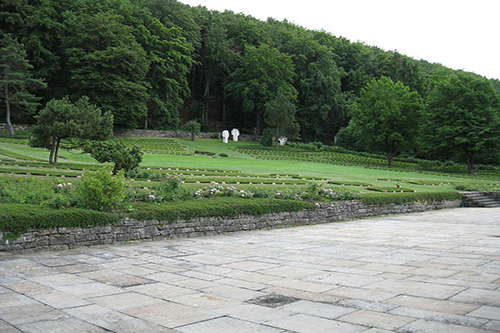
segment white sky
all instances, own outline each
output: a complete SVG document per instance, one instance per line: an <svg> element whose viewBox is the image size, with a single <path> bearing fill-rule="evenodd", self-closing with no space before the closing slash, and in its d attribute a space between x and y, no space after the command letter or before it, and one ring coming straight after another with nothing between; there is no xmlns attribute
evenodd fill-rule
<svg viewBox="0 0 500 333"><path fill-rule="evenodd" d="M500 0L329 0L303 0L299 1L287 0L178 0L192 6L200 5L217 11L231 10L237 13L244 13L265 21L269 17L281 20L286 19L291 22L309 29L318 30L324 29L336 36L342 36L354 42L359 41L388 50L394 50L411 57L439 63L454 69L461 69L492 78L500 79Z"/></svg>

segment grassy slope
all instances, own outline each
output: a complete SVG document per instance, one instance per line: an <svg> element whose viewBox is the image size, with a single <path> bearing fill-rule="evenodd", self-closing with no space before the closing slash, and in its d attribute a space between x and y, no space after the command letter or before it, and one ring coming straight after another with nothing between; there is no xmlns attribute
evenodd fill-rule
<svg viewBox="0 0 500 333"><path fill-rule="evenodd" d="M465 178L423 174L415 172L402 172L386 170L371 169L353 166L343 166L309 162L260 160L247 155L236 152L230 149L236 147L261 148L260 144L253 142L230 142L225 144L218 140L200 139L193 141L186 139L173 139L188 148L188 152L201 151L210 151L217 154L224 153L228 154L230 158L214 158L206 156L182 156L145 154L140 167L152 166L182 168L235 170L258 174L299 174L303 176L310 176L323 177L335 180L363 182L377 186L395 186L399 182L406 188L431 192L447 190L453 190L455 184L481 184L491 183L491 181L474 180ZM47 150L33 148L23 145L0 142L0 149L33 158L47 160L48 156ZM67 162L96 162L89 154L82 154L78 151L64 151L60 154L65 157L59 161ZM438 186L407 184L407 181L431 181L446 182L453 182L448 185ZM359 187L349 187L359 191ZM378 180L380 179L390 179L391 181Z"/></svg>

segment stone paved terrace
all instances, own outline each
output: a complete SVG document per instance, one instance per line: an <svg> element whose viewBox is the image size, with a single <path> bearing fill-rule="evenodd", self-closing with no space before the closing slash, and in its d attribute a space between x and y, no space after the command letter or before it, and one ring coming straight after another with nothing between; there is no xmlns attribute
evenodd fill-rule
<svg viewBox="0 0 500 333"><path fill-rule="evenodd" d="M328 224L262 231L243 232L217 236L139 243L22 255L0 254L0 332L295 332L481 332L500 331L500 208L461 208Z"/></svg>

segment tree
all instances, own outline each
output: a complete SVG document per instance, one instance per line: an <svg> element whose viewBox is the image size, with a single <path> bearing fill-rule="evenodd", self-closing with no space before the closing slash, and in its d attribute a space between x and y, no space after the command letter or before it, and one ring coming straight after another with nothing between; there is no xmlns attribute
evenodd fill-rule
<svg viewBox="0 0 500 333"><path fill-rule="evenodd" d="M278 50L267 45L263 45L258 47L247 46L245 53L241 60L241 65L233 74L233 81L229 85L235 99L239 99L242 103L243 109L245 112L254 116L257 132L261 130L261 122L266 103L272 100L279 92L289 98L296 99L297 91L292 85L294 74L294 67L289 55L283 53Z"/></svg>
<svg viewBox="0 0 500 333"><path fill-rule="evenodd" d="M143 153L139 147L135 145L132 147L127 147L122 140L111 141L92 141L84 147L84 152L92 154L90 155L101 163L108 162L114 163L113 174L117 174L118 171L122 170L131 170L137 167L142 160Z"/></svg>
<svg viewBox="0 0 500 333"><path fill-rule="evenodd" d="M495 152L500 146L500 98L491 83L486 79L472 74L462 73L457 73L435 83L434 87L429 96L428 107L426 115L427 122L423 128L422 139L428 152L443 157L452 158L456 155L467 164L468 172L472 172L476 155L480 153Z"/></svg>
<svg viewBox="0 0 500 333"><path fill-rule="evenodd" d="M109 112L104 113L96 106L90 103L88 97L84 96L74 103L71 103L68 97L58 100L54 99L48 102L46 106L36 118L38 123L33 130L31 141L32 146L48 148L50 150L49 163L53 164L57 163L59 149L63 139L74 139L105 140L111 136L113 132L113 115Z"/></svg>
<svg viewBox="0 0 500 333"><path fill-rule="evenodd" d="M70 16L66 22L68 33L63 40L70 78L70 86L73 92L72 96L77 98L83 95L89 96L92 102L113 113L115 124L127 127L137 127L145 118L147 111L148 89L151 85L147 82L146 77L150 64L146 51L137 41L133 33L133 28L124 23L125 17L110 10L105 12L91 13L82 13Z"/></svg>
<svg viewBox="0 0 500 333"><path fill-rule="evenodd" d="M267 124L275 128L275 138L276 148L278 148L278 139L283 136L288 137L293 137L298 134L299 127L295 119L295 115L297 108L293 100L281 93L277 93L279 94L272 100L266 103L265 108L265 114L264 116Z"/></svg>
<svg viewBox="0 0 500 333"><path fill-rule="evenodd" d="M280 49L290 55L295 66L296 75L294 81L294 86L298 92L297 107L297 119L300 125L301 138L311 139L315 141L322 139L333 138L339 128L346 125L347 111L344 105L345 96L341 91L341 77L343 70L338 68L335 60L336 56L329 48L321 44L313 38L312 32L300 31L290 32L288 38L284 38L286 44Z"/></svg>
<svg viewBox="0 0 500 333"><path fill-rule="evenodd" d="M39 104L35 101L39 99L29 91L31 90L45 87L45 83L41 80L33 78L30 72L34 66L29 64L24 46L21 44L9 34L5 34L1 40L0 57L0 79L1 95L5 102L6 118L6 122L9 133L13 137L14 131L11 121L11 107L15 107L19 111L25 111L32 115Z"/></svg>
<svg viewBox="0 0 500 333"><path fill-rule="evenodd" d="M369 151L386 154L389 167L391 165L395 156L406 149L410 149L414 147L418 129L417 125L423 104L418 93L412 91L400 82L393 82L389 77L382 77L378 80L374 79L363 88L357 101L350 106L350 112L351 120L349 125L351 133L355 135L360 146Z"/></svg>
<svg viewBox="0 0 500 333"><path fill-rule="evenodd" d="M195 136L199 134L201 129L201 124L194 120L190 120L192 121L189 121L183 125L183 129L189 132L191 136L191 140L194 141L195 141Z"/></svg>

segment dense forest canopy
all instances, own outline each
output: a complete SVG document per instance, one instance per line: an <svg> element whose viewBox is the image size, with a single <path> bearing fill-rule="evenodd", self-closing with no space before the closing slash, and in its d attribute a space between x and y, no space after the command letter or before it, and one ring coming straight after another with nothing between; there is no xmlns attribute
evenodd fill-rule
<svg viewBox="0 0 500 333"><path fill-rule="evenodd" d="M359 105L361 92L376 80L387 78L422 100L426 110L419 117L429 114L436 118L436 112L454 118L453 112L445 112L437 96L444 91L443 82L461 84L455 77L469 76L489 94L487 109L492 124L498 125L500 81L487 79L472 73L464 73L422 60L416 60L395 51L389 51L340 38L326 32L308 30L288 22L271 19L264 21L229 11L221 12L208 10L204 7L191 7L174 0L3 0L0 4L0 24L2 36L9 35L21 44L32 68L30 75L44 81L47 85L30 92L40 98L38 110L30 113L17 111L13 104L10 116L14 123L30 123L48 101L68 96L72 101L86 96L100 108L113 114L115 127L130 128L177 129L188 120L196 120L202 124L202 130L219 130L236 127L244 133L261 134L266 127L275 127L265 108L279 97L294 105L290 121L297 125L296 139L332 143L341 131L339 139L351 148L370 149L357 141L364 129L356 125L356 130L349 130L350 117L355 115L352 105ZM498 163L497 146L489 136L488 141L475 155L483 162ZM426 157L434 150L420 148L429 146L429 140L414 140L412 146L405 146L407 152ZM3 116L5 120L5 94L1 94ZM414 136L424 132L415 128ZM481 110L481 105L474 105L474 110ZM425 132L427 138L437 134Z"/></svg>

